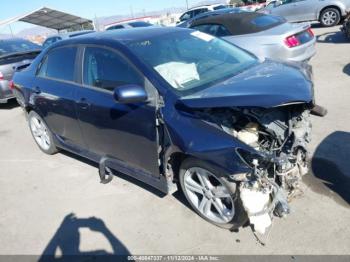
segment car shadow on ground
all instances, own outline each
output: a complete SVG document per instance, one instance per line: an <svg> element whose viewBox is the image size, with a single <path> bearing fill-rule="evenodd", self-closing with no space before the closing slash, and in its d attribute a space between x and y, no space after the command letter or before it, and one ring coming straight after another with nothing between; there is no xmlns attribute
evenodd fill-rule
<svg viewBox="0 0 350 262"><path fill-rule="evenodd" d="M0 110L9 110L14 108L19 107L19 105L16 100L17 99L12 99L8 100L8 102L3 104L0 103Z"/></svg>
<svg viewBox="0 0 350 262"><path fill-rule="evenodd" d="M350 41L348 40L343 32L339 30L340 31L333 32L329 32L316 36L317 42L320 43L330 43L339 44L346 43L350 43Z"/></svg>
<svg viewBox="0 0 350 262"><path fill-rule="evenodd" d="M349 75L350 77L350 63L346 65L345 65L343 69L343 73Z"/></svg>
<svg viewBox="0 0 350 262"><path fill-rule="evenodd" d="M111 256L115 259L121 255L125 256L130 254L129 250L125 246L107 227L101 219L95 217L83 218L78 218L72 213L66 216L50 241L45 248L38 262L55 261L66 261L70 260L75 261L96 261L96 256L102 256L104 262L107 256ZM103 235L110 245L112 249L112 253L102 249L100 249L89 251L80 251L79 247L82 239L79 229L86 228Z"/></svg>
<svg viewBox="0 0 350 262"><path fill-rule="evenodd" d="M118 172L114 170L113 173L116 176L128 182L138 186L147 191L161 198L165 197L167 195L145 183L125 174ZM96 168L96 182L98 183L100 182L99 171L99 167L98 163L95 162L88 159L72 153L62 150L58 152L68 157L73 158L86 164Z"/></svg>
<svg viewBox="0 0 350 262"><path fill-rule="evenodd" d="M322 24L318 22L315 22L311 23L311 28L323 28Z"/></svg>
<svg viewBox="0 0 350 262"><path fill-rule="evenodd" d="M349 159L350 151L350 133L348 132L336 131L324 139L317 148L311 162L311 171L309 175L304 176L304 181L309 188L315 192L331 198L340 204L346 207L350 207L350 163Z"/></svg>

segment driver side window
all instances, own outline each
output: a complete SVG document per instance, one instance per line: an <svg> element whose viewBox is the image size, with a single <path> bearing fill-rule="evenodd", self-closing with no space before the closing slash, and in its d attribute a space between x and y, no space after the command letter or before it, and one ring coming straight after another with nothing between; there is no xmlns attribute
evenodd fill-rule
<svg viewBox="0 0 350 262"><path fill-rule="evenodd" d="M189 11L185 13L180 17L180 21L185 21L192 18L193 16L193 11Z"/></svg>
<svg viewBox="0 0 350 262"><path fill-rule="evenodd" d="M123 58L119 55L113 51L108 49L96 47L86 47L84 52L83 69L83 84L107 90L112 91L117 87L122 85L133 84L144 86L144 81L140 74Z"/></svg>
<svg viewBox="0 0 350 262"><path fill-rule="evenodd" d="M204 25L200 25L192 27L192 29L195 29L205 33L213 35L217 37L223 37L231 35L231 34L227 28L223 25L217 24L202 24Z"/></svg>

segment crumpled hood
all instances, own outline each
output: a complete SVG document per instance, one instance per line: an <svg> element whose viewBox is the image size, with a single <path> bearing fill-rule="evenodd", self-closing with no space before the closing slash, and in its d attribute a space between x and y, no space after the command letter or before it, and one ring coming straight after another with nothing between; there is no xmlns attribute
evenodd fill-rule
<svg viewBox="0 0 350 262"><path fill-rule="evenodd" d="M310 78L311 74L309 66L295 63L282 63L266 60L267 61L254 66L235 76L196 93L183 97L180 100L186 107L195 108L229 107L233 106L246 107L263 107L268 108L290 103L308 103L313 101L313 84Z"/></svg>

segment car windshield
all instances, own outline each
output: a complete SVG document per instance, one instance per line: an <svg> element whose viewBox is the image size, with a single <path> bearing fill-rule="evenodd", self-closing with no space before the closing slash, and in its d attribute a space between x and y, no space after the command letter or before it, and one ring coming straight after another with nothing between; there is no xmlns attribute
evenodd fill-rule
<svg viewBox="0 0 350 262"><path fill-rule="evenodd" d="M227 6L223 5L220 5L216 6L212 9L214 10L218 10L227 8Z"/></svg>
<svg viewBox="0 0 350 262"><path fill-rule="evenodd" d="M154 37L140 41L133 41L128 43L129 48L142 60L160 74L168 83L178 95L182 96L196 92L228 78L257 63L257 58L239 48L225 41L204 33L197 31L187 30L180 32L174 32Z"/></svg>
<svg viewBox="0 0 350 262"><path fill-rule="evenodd" d="M27 52L25 51L38 50L42 48L38 45L30 42L26 40L16 39L17 40L11 39L9 40L0 40L0 56L12 53Z"/></svg>

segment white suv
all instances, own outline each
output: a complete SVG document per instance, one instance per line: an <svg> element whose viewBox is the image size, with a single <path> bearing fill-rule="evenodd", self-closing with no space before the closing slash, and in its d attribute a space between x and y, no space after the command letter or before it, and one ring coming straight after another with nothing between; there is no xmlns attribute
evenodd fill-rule
<svg viewBox="0 0 350 262"><path fill-rule="evenodd" d="M202 13L226 8L228 7L222 4L215 4L213 5L205 5L194 7L190 9L181 15L179 19L178 23L183 22L196 16Z"/></svg>

